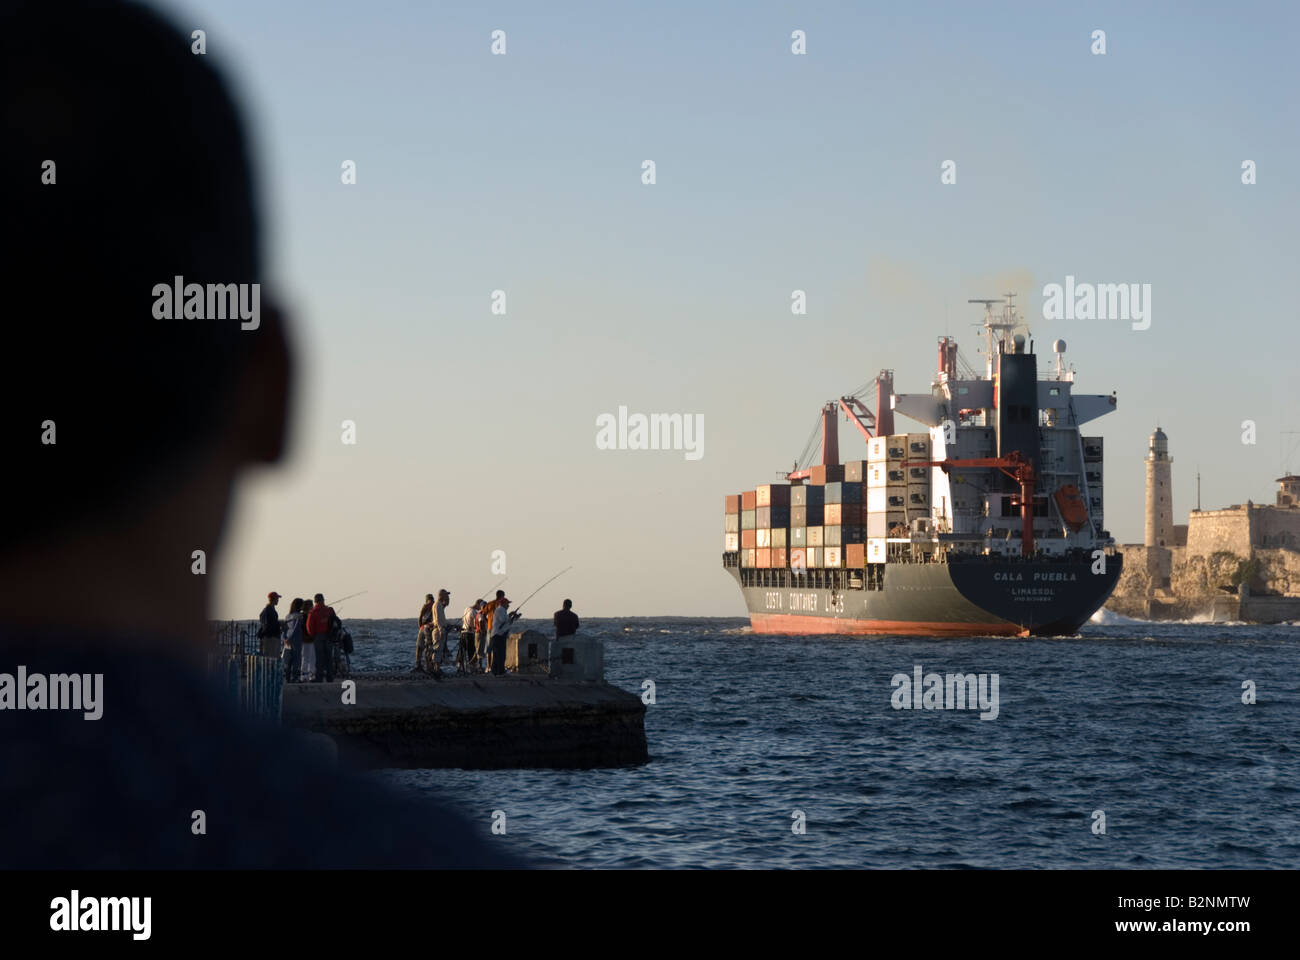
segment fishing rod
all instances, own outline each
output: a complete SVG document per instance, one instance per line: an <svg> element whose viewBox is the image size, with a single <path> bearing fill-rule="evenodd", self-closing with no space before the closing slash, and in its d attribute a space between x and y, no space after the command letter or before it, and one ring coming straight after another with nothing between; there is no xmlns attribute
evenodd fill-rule
<svg viewBox="0 0 1300 960"><path fill-rule="evenodd" d="M343 602L354 597L368 593L368 590L364 590L357 593L352 594L345 597L340 600L334 601L331 605L336 607Z"/></svg>
<svg viewBox="0 0 1300 960"><path fill-rule="evenodd" d="M518 619L523 606L542 589L550 583L557 579L569 570L573 569L572 564L546 581L523 601L518 606L511 614L515 619Z"/></svg>
<svg viewBox="0 0 1300 960"><path fill-rule="evenodd" d="M487 592L474 595L477 598L486 597L490 594L494 594L497 589L508 579L508 577L504 577Z"/></svg>

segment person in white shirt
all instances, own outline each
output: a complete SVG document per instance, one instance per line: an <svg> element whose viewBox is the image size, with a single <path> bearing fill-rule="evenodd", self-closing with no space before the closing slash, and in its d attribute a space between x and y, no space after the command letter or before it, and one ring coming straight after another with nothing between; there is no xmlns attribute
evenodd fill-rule
<svg viewBox="0 0 1300 960"><path fill-rule="evenodd" d="M475 632L480 609L485 601L477 599L472 606L465 608L462 619L457 657L457 673L469 672L472 668L475 651Z"/></svg>

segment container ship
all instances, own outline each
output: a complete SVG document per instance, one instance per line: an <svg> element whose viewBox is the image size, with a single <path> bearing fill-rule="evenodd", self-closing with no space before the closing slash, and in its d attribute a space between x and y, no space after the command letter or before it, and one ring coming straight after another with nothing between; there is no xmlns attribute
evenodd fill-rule
<svg viewBox="0 0 1300 960"><path fill-rule="evenodd" d="M1014 293L1002 299L971 300L983 306L984 372L969 367L952 337L939 337L937 374L928 393L895 394L892 370L883 370L861 392L824 404L803 460L812 461L820 431L820 463L784 473L784 480L725 497L723 565L741 588L755 632L769 634L983 636L1071 635L1103 605L1119 579L1123 559L1103 523L1103 437L1082 435L1081 427L1116 408L1116 395L1085 395L1074 392L1074 371L1064 363L1065 341L1054 341L1055 367L1040 378L1032 340L1014 305ZM837 418L842 411L866 441L865 459L840 462ZM895 433L895 414L921 425L923 432ZM874 387L874 412L864 401Z"/></svg>

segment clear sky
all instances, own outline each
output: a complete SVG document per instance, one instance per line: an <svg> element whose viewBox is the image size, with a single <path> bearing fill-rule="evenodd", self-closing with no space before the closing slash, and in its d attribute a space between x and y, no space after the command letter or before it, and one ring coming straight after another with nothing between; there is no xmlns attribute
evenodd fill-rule
<svg viewBox="0 0 1300 960"><path fill-rule="evenodd" d="M743 615L739 593L720 565L723 496L773 479L801 450L821 404L892 366L900 393L928 390L938 334L955 334L973 364L979 310L964 301L1019 289L1045 367L1052 338L1066 338L1081 392L1119 393L1119 411L1093 424L1106 440L1106 521L1120 541L1141 540L1145 440L1158 421L1170 435L1177 519L1193 506L1198 465L1206 506L1271 499L1284 452L1295 440L1296 274L1297 4L835 4L224 2L161 5L183 29L205 28L209 53L234 75L257 139L274 279L295 313L300 362L291 461L247 478L215 563L217 617L255 617L267 592L366 593L340 610L351 617L414 616L425 593L447 586L457 607L494 583L491 552L503 549L515 603L563 566L575 566L524 611L547 616L568 595L582 615ZM1070 275L1084 282L1152 284L1152 328L1137 332L1123 321L1043 321L1042 287ZM595 419L623 405L632 412L703 414L705 452L598 450ZM863 455L855 430L842 426L843 457ZM792 290L807 291L808 315L791 315ZM506 31L506 55L491 55L491 31ZM1242 420L1257 422L1258 443L1242 445ZM1258 184L1242 185L1242 160L1256 162ZM1091 54L1093 30L1106 30L1106 56ZM793 30L806 31L807 55L791 54ZM956 161L957 183L940 184L942 161ZM491 314L492 291L506 291L506 316ZM340 183L343 161L356 162L357 184ZM657 183L642 185L642 161L655 161ZM356 421L356 444L342 443L342 420Z"/></svg>

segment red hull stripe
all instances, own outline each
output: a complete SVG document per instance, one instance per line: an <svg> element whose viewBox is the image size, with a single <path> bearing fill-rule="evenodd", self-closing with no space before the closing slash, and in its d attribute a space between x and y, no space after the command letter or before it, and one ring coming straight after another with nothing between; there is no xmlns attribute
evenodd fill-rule
<svg viewBox="0 0 1300 960"><path fill-rule="evenodd" d="M783 614L766 614L750 613L751 622L754 633L796 635L910 635L941 636L987 636L998 635L1021 636L1029 634L1027 630L1014 623L1006 622L983 624L943 622L868 620Z"/></svg>

